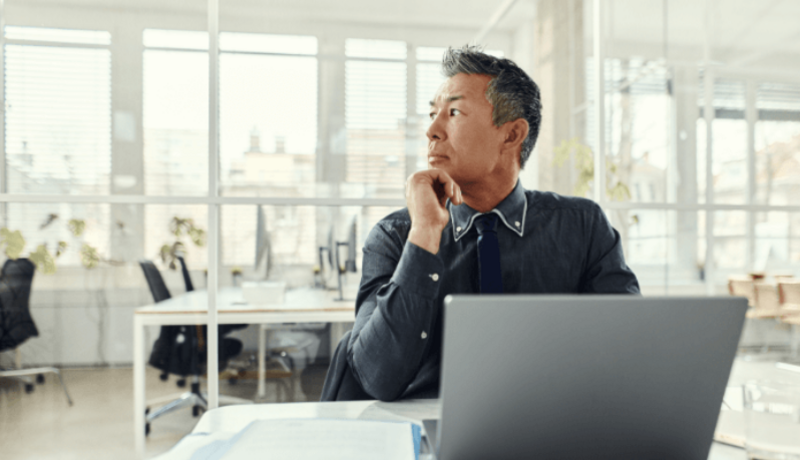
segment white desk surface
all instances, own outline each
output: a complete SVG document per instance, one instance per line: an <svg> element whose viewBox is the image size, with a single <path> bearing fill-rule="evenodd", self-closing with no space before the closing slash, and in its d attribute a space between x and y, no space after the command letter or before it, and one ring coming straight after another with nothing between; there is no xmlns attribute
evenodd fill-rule
<svg viewBox="0 0 800 460"><path fill-rule="evenodd" d="M196 426L192 433L214 433L239 431L252 421L262 419L299 418L334 418L372 420L407 421L421 424L422 419L438 419L440 411L440 400L409 400L390 403L375 401L331 402L316 402L231 406L223 407L206 412ZM730 408L722 409L716 429L715 438L726 443L714 442L709 455L709 460L743 460L747 458L744 449L730 445L744 445L744 422L741 410L741 392L738 388L745 382L752 379L780 380L800 382L800 374L775 368L775 361L748 361L737 359L732 370L724 400Z"/></svg>
<svg viewBox="0 0 800 460"><path fill-rule="evenodd" d="M345 311L354 312L355 302L355 296L352 290L345 292L345 300L340 301L334 299L338 296L338 292L307 288L288 290L285 295L285 302L280 304L247 304L243 299L241 287L223 287L218 290L217 305L219 313L238 313L302 311L306 312L321 311ZM135 309L135 315L155 315L181 313L189 314L206 313L208 309L208 292L204 290L195 290L166 300L158 303L145 306Z"/></svg>
<svg viewBox="0 0 800 460"><path fill-rule="evenodd" d="M439 419L440 401L436 399L421 399L387 403L379 401L317 402L241 405L226 406L206 412L191 433L204 433L224 431L229 432L239 431L252 421L262 419L303 418L326 418L395 421L407 421L419 423L424 419Z"/></svg>
<svg viewBox="0 0 800 460"><path fill-rule="evenodd" d="M393 421L408 421L422 425L422 419L439 419L440 400L409 400L389 403L376 401L328 402L286 403L280 404L265 404L222 407L209 411L204 414L192 433L234 433L244 428L252 421L266 419L299 418L303 419L324 418ZM708 460L747 460L744 449L714 442L712 445ZM422 455L421 459L431 457Z"/></svg>

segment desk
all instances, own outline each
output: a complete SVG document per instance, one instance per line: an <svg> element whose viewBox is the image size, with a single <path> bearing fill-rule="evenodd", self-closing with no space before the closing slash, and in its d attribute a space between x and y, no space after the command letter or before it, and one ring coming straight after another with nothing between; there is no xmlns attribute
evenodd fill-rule
<svg viewBox="0 0 800 460"><path fill-rule="evenodd" d="M283 304L265 305L248 305L243 302L241 288L221 288L218 292L218 324L235 324L239 323L254 324L309 322L329 322L333 323L354 321L354 300L339 301L334 299L339 293L308 289L286 291L286 299ZM134 311L134 433L137 456L143 459L145 450L145 368L146 364L144 344L144 326L153 326L194 324L207 325L208 297L206 290L196 290L159 303L138 308ZM263 382L265 374L264 363L266 355L266 346L262 338L259 348L259 392L263 391Z"/></svg>
<svg viewBox="0 0 800 460"><path fill-rule="evenodd" d="M227 406L208 411L204 414L192 433L234 433L242 429L254 420L292 418L325 418L393 421L408 421L422 425L422 419L439 419L440 407L440 400L410 400L388 403L378 401L320 402ZM709 460L746 460L745 450L714 442L709 455ZM431 456L421 455L419 460L429 460Z"/></svg>
<svg viewBox="0 0 800 460"><path fill-rule="evenodd" d="M440 405L439 400L409 400L389 403L375 401L269 404L230 406L211 410L204 414L194 429L192 433L231 433L239 431L252 421L260 419L297 418L333 418L374 420L407 421L420 424L423 419L439 419ZM800 382L800 374L779 369L774 361L749 361L737 358L734 362L724 399L728 406L721 411L716 427L715 439L723 440L728 443L743 444L744 434L744 420L742 412L742 400L741 385L750 379L759 379ZM709 454L709 460L746 460L746 452L742 449L714 441Z"/></svg>

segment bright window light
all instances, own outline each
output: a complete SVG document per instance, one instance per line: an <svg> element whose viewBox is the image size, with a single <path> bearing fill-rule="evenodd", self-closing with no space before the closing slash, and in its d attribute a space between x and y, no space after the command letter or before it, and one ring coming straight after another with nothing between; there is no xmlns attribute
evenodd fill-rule
<svg viewBox="0 0 800 460"><path fill-rule="evenodd" d="M208 32L202 31L162 30L160 29L145 29L143 32L143 43L145 47L152 48L166 48L196 50L208 50L209 46Z"/></svg>
<svg viewBox="0 0 800 460"><path fill-rule="evenodd" d="M346 39L345 44L345 56L351 58L368 58L405 60L407 56L407 47L405 41L378 40L370 39Z"/></svg>
<svg viewBox="0 0 800 460"><path fill-rule="evenodd" d="M256 52L286 54L316 55L318 50L317 38L313 36L281 35L265 34L243 33L224 32L220 34L220 50L225 51Z"/></svg>
<svg viewBox="0 0 800 460"><path fill-rule="evenodd" d="M11 40L39 41L50 42L101 45L111 45L111 34L107 31L85 30L32 27L22 26L5 26L4 31L5 38Z"/></svg>
<svg viewBox="0 0 800 460"><path fill-rule="evenodd" d="M446 47L423 47L421 46L416 48L416 59L419 61L432 61L441 62L443 56L447 49Z"/></svg>

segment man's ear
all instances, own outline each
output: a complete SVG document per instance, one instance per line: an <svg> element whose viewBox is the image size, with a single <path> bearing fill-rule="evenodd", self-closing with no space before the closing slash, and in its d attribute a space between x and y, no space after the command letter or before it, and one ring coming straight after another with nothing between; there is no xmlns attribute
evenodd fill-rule
<svg viewBox="0 0 800 460"><path fill-rule="evenodd" d="M509 150L518 153L521 149L522 144L527 137L529 132L529 126L527 121L523 118L519 118L508 122L503 126L505 128L504 150Z"/></svg>

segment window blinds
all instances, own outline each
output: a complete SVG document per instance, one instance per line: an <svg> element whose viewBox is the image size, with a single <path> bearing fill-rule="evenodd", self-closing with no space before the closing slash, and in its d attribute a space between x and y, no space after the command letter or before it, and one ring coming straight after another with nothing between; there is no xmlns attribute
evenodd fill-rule
<svg viewBox="0 0 800 460"><path fill-rule="evenodd" d="M32 27L6 26L4 32L7 42L4 46L5 146L8 193L29 194L63 194L67 195L108 194L110 190L111 148L111 77L110 34L106 31L56 29ZM59 266L79 264L78 249L82 241L91 244L102 254L108 254L110 206L95 204L62 204L56 203L22 204L10 203L7 208L7 221L2 224L22 232L27 242L24 255L44 243L53 254L58 241L66 241L71 247L59 261ZM65 224L72 218L85 220L86 230L80 241L73 239ZM53 221L51 215L59 216Z"/></svg>
<svg viewBox="0 0 800 460"><path fill-rule="evenodd" d="M347 133L347 158L346 181L396 190L389 195L395 198L397 189L402 189L405 179L407 88L406 44L402 41L347 39L345 43L345 52L347 59L345 66L345 117Z"/></svg>

